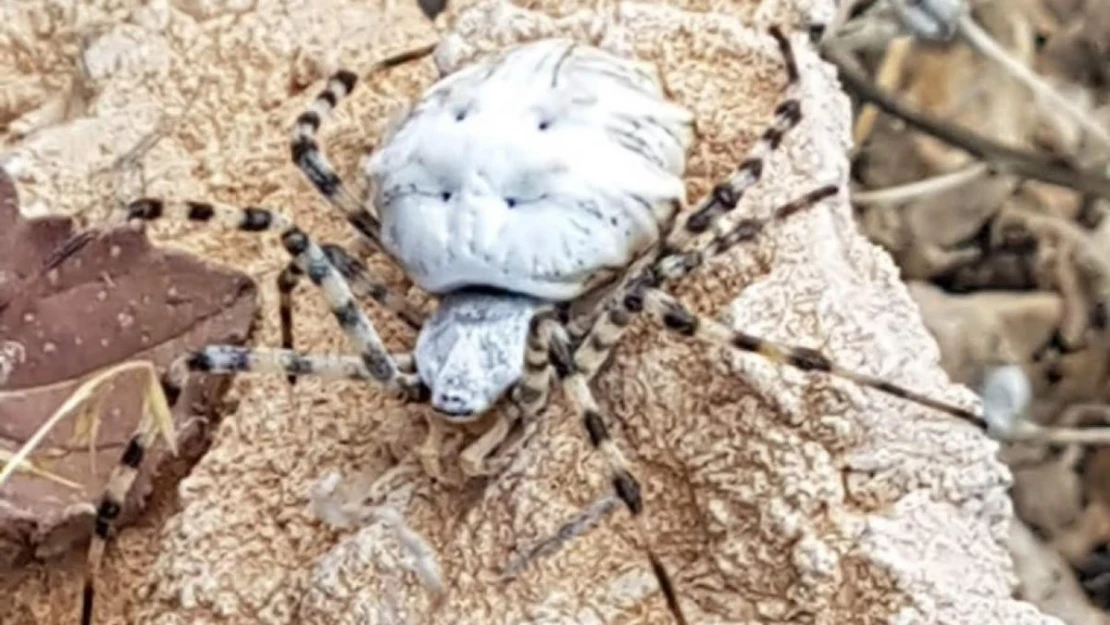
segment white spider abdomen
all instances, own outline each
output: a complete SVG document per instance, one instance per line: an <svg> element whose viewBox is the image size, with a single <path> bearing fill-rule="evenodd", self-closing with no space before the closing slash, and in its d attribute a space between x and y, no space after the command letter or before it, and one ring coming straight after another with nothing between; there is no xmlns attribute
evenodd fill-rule
<svg viewBox="0 0 1110 625"><path fill-rule="evenodd" d="M690 112L666 100L657 78L638 64L568 40L548 39L513 48L455 72L433 86L367 164L375 205L383 223L382 242L424 290L440 294L468 286L495 287L550 300L570 300L582 293L588 278L599 270L621 268L658 236L658 214L668 214L684 196L685 152L692 138Z"/></svg>

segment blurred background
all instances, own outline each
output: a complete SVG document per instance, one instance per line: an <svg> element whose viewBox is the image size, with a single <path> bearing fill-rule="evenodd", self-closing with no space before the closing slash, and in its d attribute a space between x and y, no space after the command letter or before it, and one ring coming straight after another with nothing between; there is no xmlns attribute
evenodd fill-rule
<svg viewBox="0 0 1110 625"><path fill-rule="evenodd" d="M942 350L944 367L954 379L986 394L987 409L997 406L1004 428L1032 424L1037 433L1003 444L1002 454L1014 475L1012 495L1020 523L1014 527L1011 546L1019 572L1021 596L1072 625L1110 622L1110 452L1104 444L1109 420L1107 306L1110 301L1110 220L1107 216L1110 181L1106 176L1110 144L1110 3L1105 0L901 0L843 1L833 24L816 32L826 58L836 64L854 105L853 206L862 232L892 255Z"/></svg>

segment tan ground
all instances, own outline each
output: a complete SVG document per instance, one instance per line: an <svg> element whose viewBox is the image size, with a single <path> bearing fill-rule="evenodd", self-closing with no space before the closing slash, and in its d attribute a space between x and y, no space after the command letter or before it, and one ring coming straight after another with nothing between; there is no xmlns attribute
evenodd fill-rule
<svg viewBox="0 0 1110 625"><path fill-rule="evenodd" d="M670 339L641 321L596 384L620 441L644 479L649 528L694 623L1050 623L1030 605L1011 600L1012 566L1005 549L1010 511L1008 477L988 439L941 416L858 388ZM111 548L96 623L570 623L668 623L668 617L623 513L504 587L495 580L512 553L539 540L608 487L579 426L557 398L540 431L504 474L488 484L432 485L410 458L403 461L391 499L437 551L452 597L436 619L427 616L431 597L403 567L397 540L378 522L342 532L325 527L310 511L309 492L321 477L336 471L350 486L373 479L421 440L424 410L400 406L359 385L243 378L234 384L241 408L227 416L211 450L173 496L162 495L140 525L124 531ZM101 220L112 204L145 193L280 207L323 240L351 240L343 224L288 161L287 129L337 63L359 70L387 53L437 37L412 4L388 0L57 2L3 4L0 26L0 59L4 59L0 120L13 131L3 139L27 205ZM588 2L488 2L465 2L452 28L456 61L468 51L553 34L569 35L658 62L669 90L695 112L701 137L690 156L689 191L694 197L741 160L776 105L784 79L771 41L748 25L779 21L797 30L832 13L831 0L625 3L619 12L593 13ZM679 292L701 312L727 311L748 331L821 348L843 363L955 401L971 402L971 395L947 384L936 350L890 260L856 233L846 201L794 218L756 250L736 250ZM799 36L806 118L766 169L767 185L746 197L741 209L757 214L822 182L846 182L849 109L832 76ZM323 132L324 143L346 179L353 180L360 150L370 149L392 113L434 78L433 62L425 61L360 88ZM75 623L81 565L78 557L9 576L0 583L0 623ZM285 258L275 239L175 227L158 228L160 238L240 267L262 280L265 320L257 342L277 345L275 277ZM303 287L298 302L298 346L319 351L344 350L343 340L315 294ZM161 122L166 136L143 156L143 169L93 175L132 150ZM411 345L413 334L376 309L372 315L392 349ZM91 106L69 88L83 35Z"/></svg>

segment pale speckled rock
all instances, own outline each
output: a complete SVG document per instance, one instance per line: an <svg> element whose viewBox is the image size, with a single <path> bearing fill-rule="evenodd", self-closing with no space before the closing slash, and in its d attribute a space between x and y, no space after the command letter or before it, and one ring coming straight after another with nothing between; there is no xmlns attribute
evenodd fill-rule
<svg viewBox="0 0 1110 625"><path fill-rule="evenodd" d="M1054 623L1011 597L1012 567L1006 550L1009 474L995 458L996 444L940 415L854 387L673 339L640 321L596 385L617 437L644 481L648 527L694 623ZM624 512L503 587L496 578L514 550L538 541L608 489L600 464L558 393L537 434L502 475L488 483L431 484L410 454L390 480L400 488L389 499L437 552L451 595L436 619L427 614L432 601L382 522L331 530L309 511L310 489L323 476L337 471L354 493L420 442L423 410L385 400L370 388L306 380L289 390L279 378L241 378L235 384L242 406L226 418L211 451L180 486L177 505L156 506L148 523L125 531L109 551L97 623L275 623L336 624L405 622L668 623L666 612ZM132 149L151 109L172 120L198 92L188 111L145 158L147 192L280 207L323 241L353 239L343 224L288 161L287 129L328 72L340 63L359 70L388 53L436 37L414 3L329 0L256 3L206 1L147 3L128 24L108 28L100 49L115 55L119 39L170 52L168 68L115 65L95 82L101 94L137 94L95 103L87 118L57 125L9 146L25 174L22 188L67 212L97 219L119 194L119 178L88 176ZM695 113L699 137L689 155L688 193L694 199L738 163L770 118L784 82L774 45L761 29L773 20L797 28L831 15L832 1L691 1L627 3L457 2L442 19L451 27L437 60L451 68L484 50L549 35L568 36L659 63L666 89ZM939 356L889 258L858 235L843 197L773 230L759 250L737 249L677 290L700 313L722 311L748 331L823 349L845 364L954 401L972 402L970 392L951 386L937 364ZM745 197L740 209L765 216L773 205L830 181L845 183L849 107L832 74L798 35L806 118L767 165L763 184ZM431 60L393 71L358 89L321 133L328 152L348 181L393 115L435 77ZM46 566L0 583L0 604L14 623L70 623L77 607L80 564ZM156 229L163 238L247 270L267 284L286 260L276 239L169 226ZM306 287L297 292L298 346L320 352L346 348L318 296ZM56 71L65 35L34 38L13 79L25 84L37 58ZM413 333L375 308L372 316L391 350L412 345ZM258 334L260 344L278 344L276 312L270 312ZM82 142L100 150L75 156L57 145ZM262 310L276 311L275 289L265 288ZM19 105L28 110L50 97L48 90ZM113 119L132 115L136 125L113 129ZM398 272L374 265L399 285Z"/></svg>

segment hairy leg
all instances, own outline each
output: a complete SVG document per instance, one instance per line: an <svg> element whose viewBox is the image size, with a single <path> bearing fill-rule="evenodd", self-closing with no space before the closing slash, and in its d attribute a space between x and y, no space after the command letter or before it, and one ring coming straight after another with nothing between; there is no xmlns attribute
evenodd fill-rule
<svg viewBox="0 0 1110 625"><path fill-rule="evenodd" d="M737 243L755 241L769 223L787 218L835 193L835 187L822 187L778 208L769 219L742 219L729 230L724 230L691 249L663 257L652 268L631 281L628 288L611 306L606 315L602 315L575 355L576 363L592 376L619 340L633 315L645 312L671 330L681 334L728 345L740 350L759 354L771 360L807 371L822 372L850 380L858 384L947 413L981 427L986 427L981 416L970 410L935 400L896 384L841 367L816 350L777 343L739 331L735 331L712 319L693 315L673 297L661 289L665 280L672 280L688 275L713 255L725 251Z"/></svg>
<svg viewBox="0 0 1110 625"><path fill-rule="evenodd" d="M614 346L618 343L638 309L635 299L629 300L629 295L645 288L653 288L686 276L714 255L721 254L737 244L755 242L766 228L812 206L836 192L836 187L822 187L776 209L771 216L763 219L745 218L734 224L732 229L715 232L708 238L696 238L683 250L666 254L625 282L623 288L606 301L605 308L595 317L593 325L578 344L574 357L576 364L590 380L606 360Z"/></svg>
<svg viewBox="0 0 1110 625"><path fill-rule="evenodd" d="M946 413L966 421L980 428L985 428L986 424L979 414L971 410L933 399L925 395L876 377L852 371L837 364L815 349L788 345L771 341L731 328L711 318L696 315L688 310L674 297L656 288L646 288L637 293L632 293L629 297L636 300L636 312L643 311L671 331L717 345L726 345L741 351L755 353L775 362L791 366L807 372L821 372L852 381L857 384Z"/></svg>
<svg viewBox="0 0 1110 625"><path fill-rule="evenodd" d="M399 317L411 328L418 331L424 322L424 315L407 301L404 296L391 290L373 275L365 263L354 257L339 245L324 243L319 246L336 269L349 285L353 294L359 298L370 298ZM299 262L295 259L290 261L277 278L277 285L280 299L279 308L281 335L281 347L288 349L294 348L292 330L293 302L292 293L305 273L300 269ZM296 377L290 376L288 381L293 384Z"/></svg>
<svg viewBox="0 0 1110 625"><path fill-rule="evenodd" d="M389 392L417 399L428 392L414 375L401 373L385 347L373 324L358 306L350 287L322 249L303 231L284 216L262 208L240 208L201 202L142 199L129 204L127 218L151 221L165 218L206 223L244 231L276 231L280 233L283 246L297 265L321 291L341 329L358 351L372 378L383 386Z"/></svg>
<svg viewBox="0 0 1110 625"><path fill-rule="evenodd" d="M580 319L572 321L569 327L575 344L579 346L575 354L576 363L591 380L612 348L620 339L632 315L620 301L625 291L648 277L654 286L661 280L677 278L692 270L707 258L743 241L754 240L760 231L771 222L784 219L804 206L793 208L796 202L781 208L769 219L744 219L731 227L726 221L745 193L761 179L766 157L781 145L784 138L803 118L799 99L792 98L784 101L775 109L772 121L735 172L720 182L691 210L681 212L665 231L665 242L656 253L634 264L620 285L598 305L599 312L583 326ZM792 46L780 27L773 26L768 30L778 44L784 61L788 91L795 90L801 81Z"/></svg>
<svg viewBox="0 0 1110 625"><path fill-rule="evenodd" d="M192 372L211 374L225 374L246 372L284 374L292 376L313 376L334 379L374 380L364 361L360 356L303 354L283 349L250 348L226 345L212 345L180 357L169 367L162 380L162 392L171 410L180 396L187 375ZM96 581L112 527L121 512L126 497L134 483L142 460L160 432L151 411L147 411L127 444L119 462L110 475L107 486L96 509L93 534L88 552L83 593L81 624L91 623ZM411 364L406 355L399 355L398 360Z"/></svg>
<svg viewBox="0 0 1110 625"><path fill-rule="evenodd" d="M126 446L117 465L112 470L105 490L96 508L93 533L86 557L80 621L81 625L91 625L94 605L96 582L101 568L108 539L111 533L113 524L122 511L125 500L138 475L138 471L146 451L160 434L152 413L148 411L142 418L138 427Z"/></svg>
<svg viewBox="0 0 1110 625"><path fill-rule="evenodd" d="M362 357L354 355L334 354L308 354L287 349L265 348L255 348L227 345L209 345L180 358L171 369L181 369L188 373L225 374L243 373L266 374L283 374L288 376L371 381L376 381ZM163 383L171 397L180 391L180 381L174 376L165 376ZM398 354L397 359L403 359L405 354Z"/></svg>
<svg viewBox="0 0 1110 625"><path fill-rule="evenodd" d="M526 419L539 414L548 403L553 371L549 356L552 338L559 326L558 322L549 315L539 315L533 320L525 353L524 375L513 391L513 399L520 407Z"/></svg>
<svg viewBox="0 0 1110 625"><path fill-rule="evenodd" d="M347 220L360 234L380 248L380 222L347 188L319 146L316 137L323 120L332 114L339 101L350 94L358 80L357 75L349 70L339 70L329 78L326 86L296 120L291 136L291 154L292 160L322 196L343 213ZM427 56L434 50L434 46L426 46L392 56L379 62L370 70L372 74Z"/></svg>
<svg viewBox="0 0 1110 625"><path fill-rule="evenodd" d="M836 187L826 186L815 190L776 209L768 219L743 218L729 228L716 228L711 237L692 240L687 249L664 256L632 279L618 297L610 300L602 313L594 316L594 324L574 350L565 333L556 333L551 344L552 363L595 448L601 452L609 468L618 497L637 520L643 509L639 486L622 455L612 441L588 384L620 339L634 315L644 312L673 332L759 354L772 360L808 371L819 371L845 378L862 385L945 412L983 427L982 419L971 411L944 403L880 379L844 369L813 349L783 345L731 329L715 320L696 316L660 288L664 281L683 277L695 270L707 259L739 243L756 241L767 225L784 219L837 193ZM603 500L599 501L564 525L554 536L515 558L505 572L506 577L512 577L532 559L546 555L593 527L612 507ZM672 612L679 622L684 622L670 578L657 557L649 551L652 567Z"/></svg>
<svg viewBox="0 0 1110 625"><path fill-rule="evenodd" d="M577 366L572 350L572 346L565 332L555 332L551 337L550 357L553 368L560 381L563 391L581 419L584 428L592 446L604 460L609 473L609 479L617 497L629 512L635 525L641 544L648 556L650 566L666 602L669 611L679 625L686 625L687 621L678 602L677 595L670 575L652 548L648 533L644 527L642 517L644 506L639 482L630 469L623 454L612 439L598 405L589 386L589 378L584 371ZM588 521L580 524L583 530L593 524ZM551 549L539 549L546 552Z"/></svg>
<svg viewBox="0 0 1110 625"><path fill-rule="evenodd" d="M692 210L681 213L666 239L666 249L677 249L683 247L691 238L707 231L723 216L735 209L746 191L759 182L763 173L765 160L769 154L779 147L783 139L802 119L801 102L794 97L784 101L776 107L772 121L737 169L729 178L718 183ZM770 32L778 44L784 60L788 82L786 87L788 91L796 89L800 78L793 50L789 41L778 26L772 26Z"/></svg>
<svg viewBox="0 0 1110 625"><path fill-rule="evenodd" d="M545 407L548 401L553 370L549 361L550 342L552 334L558 326L558 322L549 314L541 313L532 319L525 353L524 372L522 378L510 392L511 405L502 407L495 424L477 440L469 445L461 455L462 471L470 477L492 475L500 472L526 438L524 434L510 444L503 446L512 432L512 428L520 422L526 429Z"/></svg>

